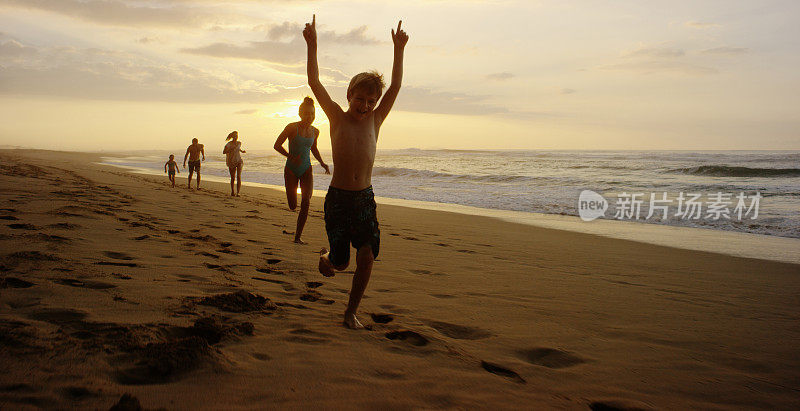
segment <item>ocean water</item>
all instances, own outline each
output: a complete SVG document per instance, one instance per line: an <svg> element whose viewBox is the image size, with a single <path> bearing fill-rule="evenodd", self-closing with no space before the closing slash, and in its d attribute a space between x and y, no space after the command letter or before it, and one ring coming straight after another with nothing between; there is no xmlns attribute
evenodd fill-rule
<svg viewBox="0 0 800 411"><path fill-rule="evenodd" d="M784 237L800 238L800 151L557 151L433 150L378 150L373 171L372 183L377 196L409 200L455 204L490 209L579 216L578 197L583 190L591 190L603 196L608 202L608 209L602 218L612 220L616 217L641 223L706 228ZM243 181L283 186L283 166L286 159L273 151L249 151L244 155ZM121 157L104 157L104 163L161 173L169 152L133 152ZM207 155L202 170L204 174L225 178L229 177L223 155ZM678 213L678 195L699 194L700 215L694 218ZM622 194L642 194L636 198L642 200L638 221L632 213L616 215L626 206L618 204L628 197ZM652 193L657 200L667 195L667 219L660 211L647 218ZM331 179L313 159L314 167L315 189L325 190ZM737 196L743 196L750 213L737 218ZM724 214L709 213L709 205L715 201L722 211L727 208L729 219ZM753 197L760 195L755 219ZM323 158L330 163L330 153L322 152ZM179 179L184 185L186 175L184 170ZM183 152L175 152L179 165ZM723 202L715 198L721 192Z"/></svg>

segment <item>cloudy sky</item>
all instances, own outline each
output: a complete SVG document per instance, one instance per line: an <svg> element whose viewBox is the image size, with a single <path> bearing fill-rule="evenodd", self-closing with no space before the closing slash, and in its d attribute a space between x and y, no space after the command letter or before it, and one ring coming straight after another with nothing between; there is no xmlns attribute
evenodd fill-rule
<svg viewBox="0 0 800 411"><path fill-rule="evenodd" d="M351 75L374 68L390 76L392 60L390 29L401 19L409 35L403 87L392 115L383 126L379 148L600 149L800 149L800 2L760 0L655 1L641 0L591 1L539 1L419 0L397 1L209 0L0 0L0 145L79 150L183 149L192 137L219 147L230 130L238 130L246 147L267 150L286 123L297 120L297 105L307 93L302 26L316 12L322 78L332 97L346 108L345 89ZM321 109L315 123L322 131L321 147L329 147L328 126Z"/></svg>

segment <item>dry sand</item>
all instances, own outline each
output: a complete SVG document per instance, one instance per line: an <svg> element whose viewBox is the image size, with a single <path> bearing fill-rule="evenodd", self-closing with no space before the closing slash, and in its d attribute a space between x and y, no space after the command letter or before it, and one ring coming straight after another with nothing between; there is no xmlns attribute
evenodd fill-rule
<svg viewBox="0 0 800 411"><path fill-rule="evenodd" d="M225 184L205 182L200 192L168 187L167 177L137 175L93 163L100 159L93 154L0 150L0 409L51 408L108 409L129 392L145 408L187 409L326 408L591 408L722 409L761 408L800 408L800 266L678 249L503 222L496 219L381 205L382 249L361 309L361 319L373 330L353 331L339 326L353 271L328 279L316 273L316 251L326 244L320 198L314 199L302 246L290 243L296 215L286 209L283 192L244 186L241 199L227 197ZM186 172L177 177L183 188Z"/></svg>

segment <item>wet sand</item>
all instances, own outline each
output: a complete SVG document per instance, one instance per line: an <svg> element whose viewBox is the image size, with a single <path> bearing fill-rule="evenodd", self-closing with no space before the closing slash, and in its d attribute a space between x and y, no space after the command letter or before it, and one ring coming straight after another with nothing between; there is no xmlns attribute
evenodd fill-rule
<svg viewBox="0 0 800 411"><path fill-rule="evenodd" d="M800 265L673 248L511 223L490 218L380 204L382 248L359 315L372 330L354 331L340 327L353 270L328 279L316 272L317 250L326 245L321 198L314 198L302 246L291 243L296 214L287 209L282 191L243 186L242 198L229 198L226 184L203 182L203 191L185 190L186 171L176 177L182 188L169 188L167 177L143 176L96 164L101 158L94 154L2 149L0 163L0 408L110 408L127 392L145 408L187 409L324 408L524 408L721 409L766 408L796 409L800 403Z"/></svg>

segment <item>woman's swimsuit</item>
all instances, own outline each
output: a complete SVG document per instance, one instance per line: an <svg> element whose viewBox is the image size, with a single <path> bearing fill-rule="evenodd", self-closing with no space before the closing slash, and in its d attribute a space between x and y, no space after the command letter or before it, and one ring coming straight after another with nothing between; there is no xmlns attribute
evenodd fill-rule
<svg viewBox="0 0 800 411"><path fill-rule="evenodd" d="M302 137L300 134L300 128L298 124L298 129L297 134L294 138L290 140L289 147L289 156L299 155L299 164L293 162L287 157L286 167L290 169L295 176L299 178L311 167L310 154L310 149L314 142L314 137Z"/></svg>
<svg viewBox="0 0 800 411"><path fill-rule="evenodd" d="M233 168L242 167L243 163L240 151L241 144L240 140L235 142L231 141L226 145L228 149L227 153L226 164L229 168Z"/></svg>

